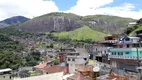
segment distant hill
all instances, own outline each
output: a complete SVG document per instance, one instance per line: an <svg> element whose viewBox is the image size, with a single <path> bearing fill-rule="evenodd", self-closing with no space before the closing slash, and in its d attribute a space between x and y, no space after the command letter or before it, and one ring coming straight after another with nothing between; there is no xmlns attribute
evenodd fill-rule
<svg viewBox="0 0 142 80"><path fill-rule="evenodd" d="M16 24L18 24L22 22L24 22L30 19L22 16L15 16L10 18L9 18L2 21L0 21L0 28L2 28Z"/></svg>
<svg viewBox="0 0 142 80"><path fill-rule="evenodd" d="M78 40L84 40L91 39L93 41L97 41L102 40L105 38L103 37L107 35L103 33L98 31L93 30L87 26L83 26L83 27L77 29L73 31L65 32L58 33L54 33L54 35L59 37L61 39L65 39L63 38L67 39Z"/></svg>
<svg viewBox="0 0 142 80"><path fill-rule="evenodd" d="M19 30L27 31L37 33L48 32L52 32L52 31L56 32L69 31L74 30L83 26L84 25L80 22L81 16L78 16L74 14L58 13L52 13L48 14L41 16L35 18L19 25L17 28Z"/></svg>
<svg viewBox="0 0 142 80"><path fill-rule="evenodd" d="M128 26L127 25L131 22L135 22L136 20L130 18L126 18L114 16L102 15L90 15L92 16L87 16L83 17L83 20L85 23L87 25L91 28L95 30L96 30L109 34L119 34L124 32L124 31Z"/></svg>
<svg viewBox="0 0 142 80"><path fill-rule="evenodd" d="M84 26L85 25L89 26L91 29L95 30L108 34L120 33L124 31L124 29L126 29L129 22L131 22L135 21L135 20L128 18L123 18L115 16L98 15L86 16L85 17L76 15L71 13L61 13L55 12L57 13L52 13L44 15L34 18L19 25L18 25L17 29L19 30L37 33L48 32L59 32L68 31L72 31L79 28Z"/></svg>

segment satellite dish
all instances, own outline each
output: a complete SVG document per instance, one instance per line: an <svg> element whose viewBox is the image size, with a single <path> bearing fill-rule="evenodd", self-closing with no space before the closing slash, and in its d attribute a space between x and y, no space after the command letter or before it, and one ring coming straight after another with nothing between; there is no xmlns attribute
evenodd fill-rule
<svg viewBox="0 0 142 80"><path fill-rule="evenodd" d="M93 68L94 73L95 72L99 72L100 70L101 69L97 66Z"/></svg>

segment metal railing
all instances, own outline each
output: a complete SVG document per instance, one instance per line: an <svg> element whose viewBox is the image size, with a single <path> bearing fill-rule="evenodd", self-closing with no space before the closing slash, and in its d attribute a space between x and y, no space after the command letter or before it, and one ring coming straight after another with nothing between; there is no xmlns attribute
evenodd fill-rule
<svg viewBox="0 0 142 80"><path fill-rule="evenodd" d="M137 60L137 56L114 56L112 55L108 58L112 58L123 59L132 59ZM138 57L140 61L141 59L142 61L142 57Z"/></svg>

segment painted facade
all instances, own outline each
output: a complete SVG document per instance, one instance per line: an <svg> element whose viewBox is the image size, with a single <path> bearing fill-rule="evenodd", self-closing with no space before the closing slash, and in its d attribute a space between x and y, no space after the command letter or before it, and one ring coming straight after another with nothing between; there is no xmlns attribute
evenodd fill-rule
<svg viewBox="0 0 142 80"><path fill-rule="evenodd" d="M136 71L136 67L139 66L140 62L139 64L139 61L142 60L142 43L140 43L140 38L138 37L119 37L118 40L117 48L112 48L110 49L111 53L110 57L109 55L110 59L110 63L113 65L111 66L122 69L126 69L134 71Z"/></svg>

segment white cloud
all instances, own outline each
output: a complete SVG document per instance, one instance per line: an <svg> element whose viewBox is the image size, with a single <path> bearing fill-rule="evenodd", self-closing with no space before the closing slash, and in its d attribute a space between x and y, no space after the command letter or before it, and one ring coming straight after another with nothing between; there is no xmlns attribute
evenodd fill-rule
<svg viewBox="0 0 142 80"><path fill-rule="evenodd" d="M105 15L104 14L110 15L123 17L127 17L137 19L141 18L142 17L141 13L142 15L142 10L137 11L133 10L135 9L135 6L133 4L127 3L120 5L112 7L102 7L108 4L110 4L114 1L112 0L78 0L77 4L75 4L77 5L73 7L69 10L65 12L69 12L77 14L83 16L90 15L101 14Z"/></svg>
<svg viewBox="0 0 142 80"><path fill-rule="evenodd" d="M0 20L14 16L20 15L25 16L31 18L37 16L38 16L52 12L59 12L58 8L53 0L0 0ZM104 7L108 4L109 4L113 3L113 0L78 0L76 6L73 6L70 10L64 11L59 11L62 12L69 12L77 14L83 16L89 15L102 14L118 16L123 17L128 17L136 19L138 19L142 17L142 10L136 11L135 10L135 6L132 4L126 3L121 5L110 7Z"/></svg>
<svg viewBox="0 0 142 80"><path fill-rule="evenodd" d="M125 4L119 6L113 7L97 8L99 9L95 10L99 12L97 13L104 14L105 14L117 16L129 18L138 19L142 18L142 14L141 16L142 12L142 10L137 11L133 10L135 9L135 6L132 4L125 3Z"/></svg>
<svg viewBox="0 0 142 80"><path fill-rule="evenodd" d="M73 7L69 10L66 12L71 12L76 14L84 16L87 15L91 15L95 14L95 10L98 8L107 4L109 4L113 2L113 0L78 0L77 4L75 4L77 5Z"/></svg>
<svg viewBox="0 0 142 80"><path fill-rule="evenodd" d="M38 16L52 12L56 12L58 11L58 7L56 6L55 2L54 2L51 0L45 0L47 1L39 0L0 0L0 20L10 17L20 15L32 18L34 16Z"/></svg>

